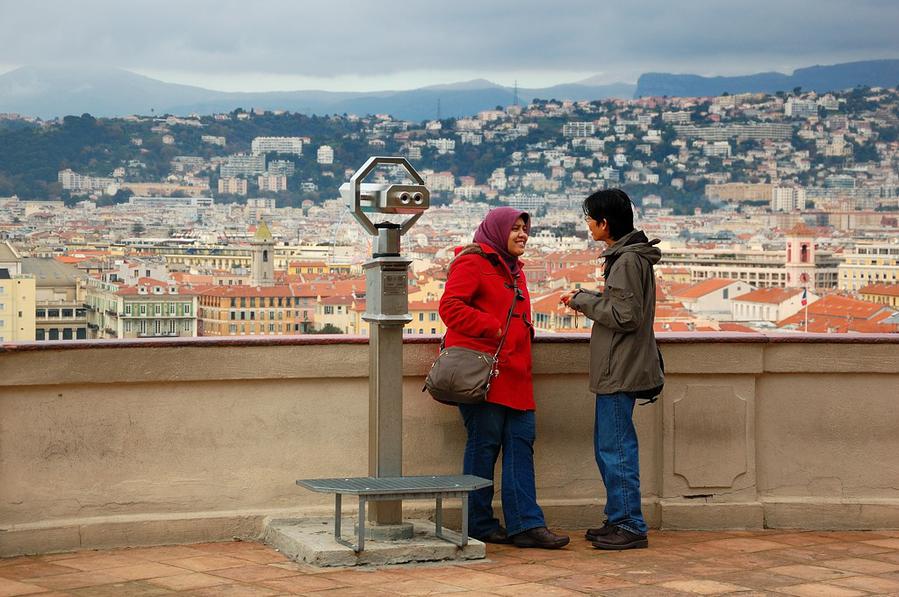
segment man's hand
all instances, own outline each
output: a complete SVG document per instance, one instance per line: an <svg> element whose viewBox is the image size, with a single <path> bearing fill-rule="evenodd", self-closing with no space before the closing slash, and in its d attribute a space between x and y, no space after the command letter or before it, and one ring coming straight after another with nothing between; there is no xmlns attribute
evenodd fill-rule
<svg viewBox="0 0 899 597"><path fill-rule="evenodd" d="M569 303L572 298L578 293L578 290L569 290L562 294L560 298L560 302L566 306L570 306Z"/></svg>

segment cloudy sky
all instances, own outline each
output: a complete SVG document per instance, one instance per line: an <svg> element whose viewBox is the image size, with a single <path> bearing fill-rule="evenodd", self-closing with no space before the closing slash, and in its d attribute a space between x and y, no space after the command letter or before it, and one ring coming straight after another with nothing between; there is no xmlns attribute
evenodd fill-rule
<svg viewBox="0 0 899 597"><path fill-rule="evenodd" d="M533 88L594 77L600 82L635 82L640 73L654 71L719 75L747 74L772 70L789 73L796 67L880 58L899 58L899 1L895 0L571 0L416 0L271 0L255 3L244 0L0 0L0 73L28 65L116 66L167 81L230 91L258 91L308 89L351 90L399 89L485 78L501 84Z"/></svg>

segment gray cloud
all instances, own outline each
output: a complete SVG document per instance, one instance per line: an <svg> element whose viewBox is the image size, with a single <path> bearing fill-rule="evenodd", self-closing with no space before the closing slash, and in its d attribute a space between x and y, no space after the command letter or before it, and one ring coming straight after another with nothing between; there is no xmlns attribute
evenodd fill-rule
<svg viewBox="0 0 899 597"><path fill-rule="evenodd" d="M186 0L95 0L44 2L0 1L0 65L83 64L123 67L134 70L173 71L220 76L247 73L317 77L388 74L409 71L501 72L554 71L605 73L607 77L633 80L643 71L695 72L701 74L736 74L871 58L899 57L899 3L888 0L760 0L743 3L699 0L610 2L603 0L534 1L482 0L393 0L384 3L367 0L288 1Z"/></svg>

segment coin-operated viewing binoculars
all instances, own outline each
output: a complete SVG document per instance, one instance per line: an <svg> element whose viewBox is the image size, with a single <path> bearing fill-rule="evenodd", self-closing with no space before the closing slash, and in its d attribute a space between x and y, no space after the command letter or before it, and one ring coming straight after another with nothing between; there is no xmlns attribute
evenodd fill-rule
<svg viewBox="0 0 899 597"><path fill-rule="evenodd" d="M372 223L366 213L401 214L413 215L399 226L400 235L405 234L429 206L430 193L421 177L406 159L401 157L375 157L369 158L366 162L351 178L349 182L343 184L340 188L341 195L357 220L372 236L379 236L378 226ZM390 165L401 166L416 184L367 183L363 180L379 165Z"/></svg>
<svg viewBox="0 0 899 597"><path fill-rule="evenodd" d="M373 477L402 477L402 336L403 326L413 320L408 311L408 268L411 261L400 255L400 239L423 214L430 204L430 194L422 178L404 157L372 157L339 189L343 198L354 217L370 235L377 237L371 260L363 265L366 275L366 307L362 319L369 323L370 331L369 351L370 356L369 385L369 475ZM373 501L367 517L374 525L404 527L401 534L411 536L411 524L406 529L402 523L402 507L399 501ZM401 166L415 184L365 183L365 178L379 165ZM369 213L409 215L403 222L382 221L375 223L368 217Z"/></svg>

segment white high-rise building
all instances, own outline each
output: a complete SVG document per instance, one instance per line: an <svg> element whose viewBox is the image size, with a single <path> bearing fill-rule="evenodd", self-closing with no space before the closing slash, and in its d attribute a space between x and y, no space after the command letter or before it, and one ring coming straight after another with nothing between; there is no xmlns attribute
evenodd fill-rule
<svg viewBox="0 0 899 597"><path fill-rule="evenodd" d="M333 164L334 158L334 151L332 147L327 145L323 145L318 148L317 154L317 163L326 165Z"/></svg>
<svg viewBox="0 0 899 597"><path fill-rule="evenodd" d="M771 204L771 210L788 212L805 210L806 201L806 192L802 187L796 186L776 186L772 189Z"/></svg>
<svg viewBox="0 0 899 597"><path fill-rule="evenodd" d="M251 144L252 154L257 155L271 152L302 155L303 143L303 139L299 137L255 137Z"/></svg>

